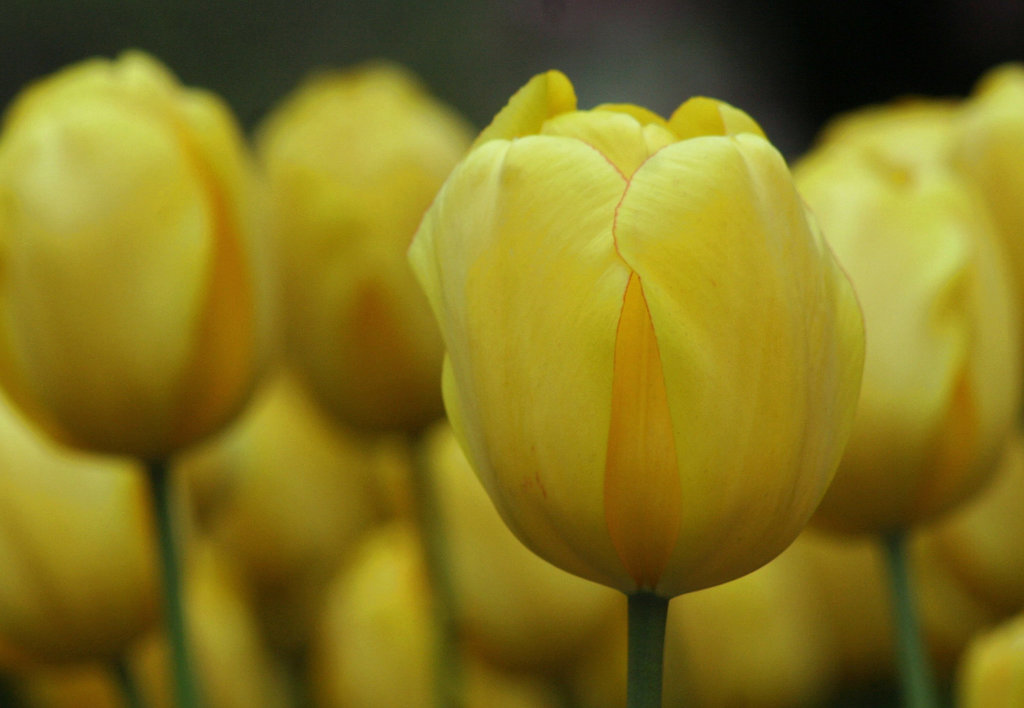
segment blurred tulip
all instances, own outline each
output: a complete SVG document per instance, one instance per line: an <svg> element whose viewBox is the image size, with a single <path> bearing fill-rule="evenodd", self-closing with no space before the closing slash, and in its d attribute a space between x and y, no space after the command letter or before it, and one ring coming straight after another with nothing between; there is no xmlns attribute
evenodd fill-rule
<svg viewBox="0 0 1024 708"><path fill-rule="evenodd" d="M0 336L0 380L18 404L52 435L73 446L158 460L218 429L242 406L257 372L266 327L250 197L252 177L239 130L222 101L205 92L183 88L163 66L144 54L129 51L115 61L95 59L76 64L25 89L7 112L0 137L0 232L4 245L0 307L5 325Z"/></svg>
<svg viewBox="0 0 1024 708"><path fill-rule="evenodd" d="M822 705L835 683L830 630L814 614L814 589L808 558L791 548L767 565L737 580L676 599L670 607L665 650L665 706L704 706L708 708L781 708Z"/></svg>
<svg viewBox="0 0 1024 708"><path fill-rule="evenodd" d="M309 80L284 101L265 122L258 135L259 150L270 183L275 244L281 261L287 352L329 410L345 423L364 428L413 430L421 428L443 415L438 382L443 350L437 328L404 256L420 219L446 177L468 146L473 134L461 118L427 94L414 78L394 65L373 65L345 72L324 73Z"/></svg>
<svg viewBox="0 0 1024 708"><path fill-rule="evenodd" d="M510 668L554 675L574 663L612 621L619 619L620 593L574 576L542 560L525 548L503 523L465 457L448 426L439 426L427 440L430 471L436 483L438 502L446 522L449 563L453 577L459 623L470 647L487 659Z"/></svg>
<svg viewBox="0 0 1024 708"><path fill-rule="evenodd" d="M332 587L312 658L312 690L319 708L378 708L413 708L431 704L433 693L433 640L430 605L432 600L415 533L410 526L399 523L383 527L365 541L351 564ZM555 708L558 704L549 688L540 682L505 675L477 661L467 664L464 705L471 708Z"/></svg>
<svg viewBox="0 0 1024 708"><path fill-rule="evenodd" d="M960 666L958 677L958 708L1012 708L1024 705L1024 615L974 639Z"/></svg>
<svg viewBox="0 0 1024 708"><path fill-rule="evenodd" d="M867 349L861 394L852 436L836 476L815 518L829 528L854 532L890 533L938 517L975 493L989 477L1018 410L1021 390L1019 336L1012 284L985 205L974 188L948 166L952 128L950 104L914 102L850 115L827 133L824 142L794 168L798 186L815 213L837 258L851 277L864 311Z"/></svg>
<svg viewBox="0 0 1024 708"><path fill-rule="evenodd" d="M1009 614L1024 611L1024 551L1020 542L1024 535L1024 516L1020 513L1024 506L1024 435L1019 430L1007 445L995 477L979 495L929 530L926 535L927 551L935 556L982 603L1003 614Z"/></svg>
<svg viewBox="0 0 1024 708"><path fill-rule="evenodd" d="M448 348L443 387L447 410L460 441L504 520L526 546L562 569L629 593L650 590L665 598L730 580L767 562L790 543L815 509L833 473L849 429L858 390L863 345L860 315L851 287L805 213L784 161L748 115L721 102L698 98L683 104L667 121L640 107L619 105L578 112L572 86L562 74L552 71L532 79L493 120L429 209L410 250L410 260L431 301Z"/></svg>
<svg viewBox="0 0 1024 708"><path fill-rule="evenodd" d="M0 655L15 660L48 662L114 661L155 621L157 603L155 555L143 476L132 462L72 452L58 446L17 417L5 401L0 401L0 634Z"/></svg>
<svg viewBox="0 0 1024 708"><path fill-rule="evenodd" d="M290 372L281 371L267 381L238 422L224 435L183 457L178 468L207 499L206 528L219 546L238 564L247 586L251 588L270 635L276 645L293 651L306 642L327 584L360 535L375 522L379 514L371 477L373 471L367 446L334 424L313 402L301 384Z"/></svg>
<svg viewBox="0 0 1024 708"><path fill-rule="evenodd" d="M980 80L971 97L964 105L958 127L956 153L956 163L971 180L979 186L979 191L989 206L999 229L1017 282L1018 294L1024 293L1024 171L1020 168L1024 160L1024 64L1007 64L991 70ZM1024 318L1024 307L1019 307L1019 314Z"/></svg>

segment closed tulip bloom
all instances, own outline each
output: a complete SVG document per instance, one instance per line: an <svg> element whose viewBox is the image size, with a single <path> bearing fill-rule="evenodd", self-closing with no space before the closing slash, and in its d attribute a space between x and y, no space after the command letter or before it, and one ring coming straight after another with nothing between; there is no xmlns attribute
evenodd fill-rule
<svg viewBox="0 0 1024 708"><path fill-rule="evenodd" d="M77 64L27 88L8 110L0 137L0 236L4 244L0 308L4 323L0 340L0 380L20 406L54 436L73 446L152 459L164 456L219 429L243 404L258 368L264 327L250 199L252 175L238 128L221 100L205 92L183 88L163 66L144 54L130 51L114 61L95 59Z"/></svg>
<svg viewBox="0 0 1024 708"><path fill-rule="evenodd" d="M444 349L427 303L404 256L421 217L452 168L468 148L473 133L456 113L429 95L408 73L393 65L373 65L350 71L322 74L307 81L276 109L258 132L259 153L269 181L274 239L279 257L287 354L310 384L313 392L332 413L347 424L370 429L414 430L433 422L444 413L437 381Z"/></svg>
<svg viewBox="0 0 1024 708"><path fill-rule="evenodd" d="M957 705L963 708L1011 708L1024 704L1024 615L1012 620L974 639L964 657L957 675Z"/></svg>
<svg viewBox="0 0 1024 708"><path fill-rule="evenodd" d="M527 546L562 569L629 593L650 590L665 598L730 580L767 562L790 543L813 512L832 477L849 428L859 383L863 342L859 309L850 286L797 196L786 163L747 114L718 101L698 97L683 104L667 121L640 107L616 104L578 112L573 89L563 74L552 72L535 77L509 101L451 176L426 215L409 253L439 321L448 351L443 383L446 407L461 444L504 520Z"/></svg>
<svg viewBox="0 0 1024 708"><path fill-rule="evenodd" d="M988 211L976 190L949 166L952 125L948 103L899 104L848 118L795 168L798 186L816 215L837 257L852 279L864 311L867 348L863 382L854 431L840 467L816 517L825 526L849 532L889 533L936 517L966 500L990 477L1018 410L1021 389L1019 339L1013 286Z"/></svg>
<svg viewBox="0 0 1024 708"><path fill-rule="evenodd" d="M978 185L999 229L1017 284L1018 292L1024 292L1024 172L1020 169L1024 158L1024 64L1008 64L992 70L983 77L964 106L958 125L955 158L957 166ZM1019 310L1024 317L1024 306Z"/></svg>
<svg viewBox="0 0 1024 708"><path fill-rule="evenodd" d="M58 446L16 417L6 400L0 403L0 548L0 663L6 663L5 657L17 661L56 663L114 660L156 620L157 598L155 555L143 478L132 462L72 452Z"/></svg>

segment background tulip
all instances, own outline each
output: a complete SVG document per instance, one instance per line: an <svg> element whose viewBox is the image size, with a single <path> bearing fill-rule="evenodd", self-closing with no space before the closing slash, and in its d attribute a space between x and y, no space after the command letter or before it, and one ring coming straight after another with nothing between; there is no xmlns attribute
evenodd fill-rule
<svg viewBox="0 0 1024 708"><path fill-rule="evenodd" d="M7 111L0 140L0 231L5 245L0 302L4 325L0 338L0 380L20 406L53 435L74 446L156 460L218 429L241 407L256 375L265 328L251 200L252 176L239 131L224 104L206 92L182 88L166 69L146 55L130 51L115 61L94 59L73 66L27 88Z"/></svg>
<svg viewBox="0 0 1024 708"><path fill-rule="evenodd" d="M1013 286L987 210L975 189L949 166L952 140L951 108L947 103L908 103L850 116L828 132L822 144L795 167L798 186L819 220L833 250L852 280L864 310L867 349L863 382L854 429L843 460L816 517L821 524L845 531L888 533L941 515L974 494L990 475L1018 410L1021 389L1019 338Z"/></svg>
<svg viewBox="0 0 1024 708"><path fill-rule="evenodd" d="M157 596L153 541L143 479L132 462L86 455L60 448L16 416L6 401L0 401L0 620L0 646L7 645L22 659L50 663L119 660L130 644L155 622Z"/></svg>
<svg viewBox="0 0 1024 708"><path fill-rule="evenodd" d="M426 215L410 250L410 259L438 318L448 351L443 386L447 410L462 445L501 515L519 538L542 557L571 572L629 593L647 589L667 597L729 580L760 566L789 544L808 519L828 485L850 426L859 383L862 347L859 310L848 282L806 215L784 162L746 113L710 99L692 99L666 121L637 106L608 106L577 113L572 87L562 74L551 72L536 77L513 97L450 177Z"/></svg>
<svg viewBox="0 0 1024 708"><path fill-rule="evenodd" d="M1010 708L1024 703L1024 615L975 638L964 658L958 672L957 705L963 708Z"/></svg>
<svg viewBox="0 0 1024 708"><path fill-rule="evenodd" d="M328 409L347 424L373 429L418 429L442 416L442 406L437 381L444 349L426 302L409 269L404 255L421 217L447 175L469 145L472 132L456 113L431 97L408 73L388 64L314 76L293 93L265 121L258 134L259 151L270 186L273 232L280 260L287 354Z"/></svg>

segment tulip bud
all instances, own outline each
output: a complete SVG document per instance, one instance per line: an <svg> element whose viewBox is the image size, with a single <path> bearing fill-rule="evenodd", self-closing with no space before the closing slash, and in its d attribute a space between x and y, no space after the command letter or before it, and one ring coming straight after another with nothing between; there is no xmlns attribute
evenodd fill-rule
<svg viewBox="0 0 1024 708"><path fill-rule="evenodd" d="M237 564L267 624L267 631L277 645L293 649L306 641L327 584L356 541L378 517L369 454L362 443L323 414L293 374L284 370L269 378L235 425L222 436L182 457L178 468L197 488L213 490L207 522L209 533Z"/></svg>
<svg viewBox="0 0 1024 708"><path fill-rule="evenodd" d="M5 400L0 403L0 628L0 654L15 654L26 660L47 662L106 661L118 657L155 620L157 596L156 572L144 478L132 463L111 458L101 458L60 448L16 417Z"/></svg>
<svg viewBox="0 0 1024 708"><path fill-rule="evenodd" d="M948 104L913 102L850 116L830 131L824 142L795 168L798 186L818 219L837 257L852 279L864 311L867 346L863 383L854 429L842 463L815 518L824 526L850 532L889 533L936 517L967 499L987 481L1018 410L1021 390L1019 336L1012 284L987 209L975 190L949 166L952 109Z"/></svg>
<svg viewBox="0 0 1024 708"><path fill-rule="evenodd" d="M350 564L331 587L311 657L313 693L318 706L356 708L411 708L431 704L433 695L434 645L431 627L431 596L416 534L410 526L399 523L383 527L363 542ZM468 708L553 708L558 704L549 688L539 682L504 674L476 661L466 662L463 704Z"/></svg>
<svg viewBox="0 0 1024 708"><path fill-rule="evenodd" d="M1024 615L1019 617L975 638L966 653L958 671L957 704L960 708L1012 708L1024 704Z"/></svg>
<svg viewBox="0 0 1024 708"><path fill-rule="evenodd" d="M73 66L27 88L8 110L0 137L0 232L4 245L0 305L4 326L0 339L0 380L23 409L52 435L72 446L151 459L160 458L217 430L242 406L256 374L265 330L250 200L251 174L240 133L226 107L210 93L182 88L163 66L144 54L130 51L115 61L91 60Z"/></svg>
<svg viewBox="0 0 1024 708"><path fill-rule="evenodd" d="M407 73L394 66L371 66L347 72L322 74L306 82L270 116L259 132L258 147L270 185L273 233L281 264L287 354L308 381L314 394L344 423L370 429L419 429L441 416L442 406L437 382L443 351L439 333L404 256L420 219L445 178L469 145L471 133L461 118L428 95Z"/></svg>
<svg viewBox="0 0 1024 708"><path fill-rule="evenodd" d="M804 210L783 159L747 114L712 99L692 98L666 121L639 107L617 105L576 112L574 91L563 74L552 72L534 78L510 100L449 179L426 215L410 249L410 259L438 319L448 351L442 388L454 430L496 507L515 534L537 554L567 571L629 593L648 589L666 598L733 579L767 562L790 543L813 512L831 479L850 425L859 384L863 342L860 315L851 287Z"/></svg>
<svg viewBox="0 0 1024 708"><path fill-rule="evenodd" d="M1017 285L1018 294L1024 292L1024 171L1020 168L1024 160L1024 64L1009 64L994 69L984 76L964 106L958 126L955 160L958 167L975 183L990 209L1000 233ZM1024 306L1018 311L1024 318Z"/></svg>

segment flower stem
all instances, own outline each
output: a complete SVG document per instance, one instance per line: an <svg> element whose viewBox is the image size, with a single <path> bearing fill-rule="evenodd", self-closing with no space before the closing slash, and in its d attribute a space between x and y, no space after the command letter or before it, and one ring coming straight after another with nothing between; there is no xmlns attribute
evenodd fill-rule
<svg viewBox="0 0 1024 708"><path fill-rule="evenodd" d="M171 656L174 692L177 708L200 708L198 691L190 659L183 594L183 576L181 570L181 555L179 545L175 537L171 499L171 478L169 466L165 460L149 462L147 471L157 527L164 606L164 619Z"/></svg>
<svg viewBox="0 0 1024 708"><path fill-rule="evenodd" d="M886 557L896 632L897 656L901 677L903 704L904 708L934 708L938 707L937 691L928 655L923 642L912 589L908 564L907 541L905 532L895 532L882 538Z"/></svg>
<svg viewBox="0 0 1024 708"><path fill-rule="evenodd" d="M661 708L664 642L669 599L660 597L650 592L639 592L628 596L628 643L627 680L627 708Z"/></svg>
<svg viewBox="0 0 1024 708"><path fill-rule="evenodd" d="M456 608L457 600L448 559L445 523L438 501L423 436L419 435L411 439L412 447L411 479L413 488L413 498L422 541L425 562L432 590L436 641L435 658L435 707L440 708L461 708L464 704L462 666L460 657Z"/></svg>
<svg viewBox="0 0 1024 708"><path fill-rule="evenodd" d="M144 708L145 704L131 668L126 660L122 659L115 662L113 669L115 678L124 699L124 703L127 708Z"/></svg>

